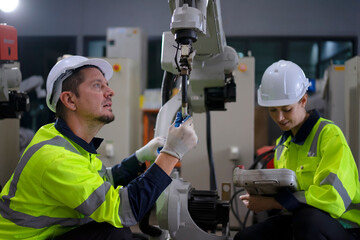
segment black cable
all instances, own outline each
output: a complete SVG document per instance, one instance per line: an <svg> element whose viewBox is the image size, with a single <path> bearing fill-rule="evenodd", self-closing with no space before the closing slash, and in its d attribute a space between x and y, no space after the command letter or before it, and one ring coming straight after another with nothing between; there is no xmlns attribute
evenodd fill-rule
<svg viewBox="0 0 360 240"><path fill-rule="evenodd" d="M264 169L266 168L268 163L273 159L274 155L272 154L270 154L265 157L267 158L264 158L262 164L263 164L261 168Z"/></svg>
<svg viewBox="0 0 360 240"><path fill-rule="evenodd" d="M251 210L249 208L245 216L243 224L243 230L246 226L246 223L247 221Z"/></svg>
<svg viewBox="0 0 360 240"><path fill-rule="evenodd" d="M275 149L271 149L271 150L265 152L256 157L253 164L248 168L251 169L255 169L256 165L262 160L264 159L262 158L268 155L268 154L276 152L275 151Z"/></svg>
<svg viewBox="0 0 360 240"><path fill-rule="evenodd" d="M234 200L237 195L238 194L246 190L243 188L240 189L234 193L230 200L230 209L234 216L238 222L240 226L241 229L243 229L243 225L244 225L240 218L240 217L236 211L234 209L233 204L234 206L233 202Z"/></svg>
<svg viewBox="0 0 360 240"><path fill-rule="evenodd" d="M149 224L150 214L151 216L151 210L149 210L143 217L139 223L139 227L142 232L148 235L153 237L157 237L161 236L162 232L162 230L157 227L153 226Z"/></svg>
<svg viewBox="0 0 360 240"><path fill-rule="evenodd" d="M180 72L180 67L177 59L179 48L180 43L177 43L177 46L175 48L177 49L175 54L174 61L177 67L178 72Z"/></svg>
<svg viewBox="0 0 360 240"><path fill-rule="evenodd" d="M238 201L235 201L235 209L234 211L233 206L231 206L232 208L233 215L239 219L241 218L238 216L239 210L239 206ZM231 184L233 185L233 192L235 193L237 188L236 188L235 184ZM241 225L241 221L239 221L240 227ZM232 204L231 202L230 204Z"/></svg>
<svg viewBox="0 0 360 240"><path fill-rule="evenodd" d="M217 185L215 171L214 162L212 153L211 134L211 120L210 111L206 110L206 132L207 148L209 164L210 172L210 190L217 190Z"/></svg>
<svg viewBox="0 0 360 240"><path fill-rule="evenodd" d="M263 164L261 168L265 168L268 163L272 160L274 155L273 153L275 152L275 148L272 149L267 151L263 153L256 157L253 163L249 168L250 169L255 169L255 168L259 162L263 161L262 164ZM245 221L241 221L240 217L237 210L236 212L234 209L233 202L235 198L240 192L245 191L245 189L241 188L241 189L235 192L232 196L229 203L230 203L230 209L236 219L239 223L241 229L243 229L246 227L246 223L247 221L251 210L249 209L246 214L244 220Z"/></svg>
<svg viewBox="0 0 360 240"><path fill-rule="evenodd" d="M184 74L186 75L181 75L182 77L182 85L181 89L182 93L182 107L187 107L187 94L188 90L187 89L188 75Z"/></svg>
<svg viewBox="0 0 360 240"><path fill-rule="evenodd" d="M170 72L164 71L162 84L161 88L162 104L163 105L170 99L172 90L173 80L175 76L175 75Z"/></svg>

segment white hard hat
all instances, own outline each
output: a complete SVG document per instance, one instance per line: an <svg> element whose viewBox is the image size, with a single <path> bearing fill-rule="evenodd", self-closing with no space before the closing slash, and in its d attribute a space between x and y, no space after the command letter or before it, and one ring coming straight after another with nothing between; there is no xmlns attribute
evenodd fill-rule
<svg viewBox="0 0 360 240"><path fill-rule="evenodd" d="M274 63L266 69L262 77L261 84L258 90L258 104L261 106L270 107L283 106L293 104L299 101L305 94L310 84L303 71L298 65L290 61L281 60Z"/></svg>
<svg viewBox="0 0 360 240"><path fill-rule="evenodd" d="M64 58L56 63L51 70L48 76L46 84L47 95L46 96L46 101L47 105L51 111L56 112L56 105L59 99L62 89L62 82L72 74L74 70L80 67L87 65L92 65L98 67L103 72L106 79L109 80L113 74L113 70L111 65L106 61L102 59L95 58L93 59L89 59L85 57L81 56L70 56L65 58Z"/></svg>

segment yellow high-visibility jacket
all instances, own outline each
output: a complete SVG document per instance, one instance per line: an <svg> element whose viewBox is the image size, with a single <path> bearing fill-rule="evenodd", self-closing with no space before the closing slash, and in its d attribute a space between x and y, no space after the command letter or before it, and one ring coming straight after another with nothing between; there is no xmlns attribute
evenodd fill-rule
<svg viewBox="0 0 360 240"><path fill-rule="evenodd" d="M135 216L130 206L127 188L119 186L115 187L110 183L118 176L112 176L112 171L104 166L96 153L94 154L87 151L82 147L57 130L53 123L42 127L36 134L24 153L14 173L2 190L0 196L0 239L49 239L62 234L76 227L92 221L107 222L116 227L130 226L136 224L138 220ZM171 180L163 182L157 191L153 190L158 196ZM145 199L143 205L149 204L148 209L153 206ZM140 166L134 154L137 166Z"/></svg>
<svg viewBox="0 0 360 240"><path fill-rule="evenodd" d="M293 194L294 199L277 199L286 209L291 210L297 205L294 201L300 203L305 203L329 213L332 217L338 219L346 227L359 227L360 223L360 187L357 166L355 162L350 149L340 128L328 120L319 117L316 111L312 111L310 116L305 122L294 138L290 131L283 134L277 141L277 146L274 157L274 164L275 168L285 168L293 170L296 174L300 190Z"/></svg>

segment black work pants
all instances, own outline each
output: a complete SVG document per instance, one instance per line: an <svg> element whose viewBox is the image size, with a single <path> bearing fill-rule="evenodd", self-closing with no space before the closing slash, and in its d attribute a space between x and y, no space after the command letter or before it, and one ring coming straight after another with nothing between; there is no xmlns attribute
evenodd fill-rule
<svg viewBox="0 0 360 240"><path fill-rule="evenodd" d="M311 206L306 205L296 210L290 215L278 215L270 217L266 220L246 228L235 235L234 240L277 240L318 240L316 239L325 240L352 240L356 239L353 235L348 232L338 221L332 218L329 214Z"/></svg>
<svg viewBox="0 0 360 240"><path fill-rule="evenodd" d="M71 239L78 240L128 240L133 239L131 230L127 227L121 228L116 228L108 223L99 223L94 221L76 228L62 235L55 238L55 240L73 240Z"/></svg>

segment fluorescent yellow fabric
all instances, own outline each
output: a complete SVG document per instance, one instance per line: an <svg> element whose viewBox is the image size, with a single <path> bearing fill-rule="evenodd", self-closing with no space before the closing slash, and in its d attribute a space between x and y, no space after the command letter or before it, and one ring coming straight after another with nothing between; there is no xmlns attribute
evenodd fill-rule
<svg viewBox="0 0 360 240"><path fill-rule="evenodd" d="M100 176L99 172L104 171L104 167L100 159L89 153L57 131L53 124L48 124L38 131L24 153L15 172L5 186L0 195L0 200L2 205L0 219L0 239L45 239L62 234L76 226L81 225L93 220L100 222L106 221L117 227L122 227L119 213L120 199L119 192L120 186L116 190L105 178ZM17 216L21 219L9 219L4 212L7 202L11 211L16 211L10 216ZM47 141L46 145L40 145ZM10 197L10 201L5 200Z"/></svg>
<svg viewBox="0 0 360 240"><path fill-rule="evenodd" d="M334 218L340 218L360 225L360 187L357 167L345 138L339 128L327 120L320 118L316 123L303 144L297 144L291 141L293 137L289 136L275 151L274 162L275 168L287 168L293 170L296 174L301 191L303 191L304 200L298 199L302 202L328 212ZM276 141L279 144L281 137Z"/></svg>

